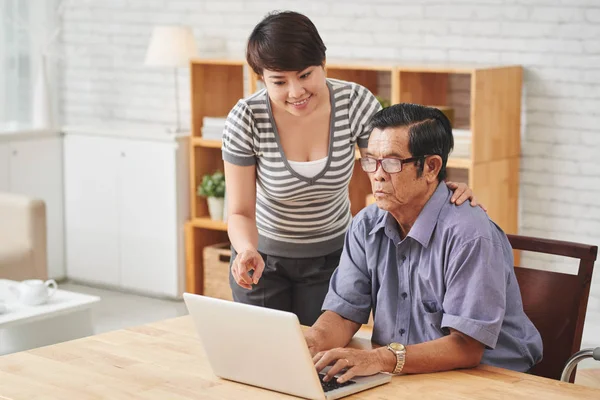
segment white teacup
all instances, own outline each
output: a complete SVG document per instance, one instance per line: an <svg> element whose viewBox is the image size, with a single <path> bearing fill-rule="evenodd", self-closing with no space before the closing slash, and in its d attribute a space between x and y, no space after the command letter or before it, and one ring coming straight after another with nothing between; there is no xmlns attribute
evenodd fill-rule
<svg viewBox="0 0 600 400"><path fill-rule="evenodd" d="M43 304L56 293L57 287L57 283L52 279L45 281L37 279L23 280L18 285L11 287L12 292L15 294L19 302L28 305L39 305Z"/></svg>

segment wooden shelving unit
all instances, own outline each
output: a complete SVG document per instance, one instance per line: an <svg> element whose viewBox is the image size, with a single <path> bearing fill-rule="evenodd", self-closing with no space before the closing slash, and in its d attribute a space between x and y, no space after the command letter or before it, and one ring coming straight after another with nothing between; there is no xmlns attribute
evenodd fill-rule
<svg viewBox="0 0 600 400"><path fill-rule="evenodd" d="M192 125L190 155L190 193L191 219L186 225L186 291L196 293L202 293L204 285L203 273L204 269L203 260L203 249L207 246L228 241L226 224L221 221L214 221L209 218L206 200L196 195L197 187L204 175L219 170L223 170L223 164L221 159L220 140L206 140L202 138L202 122L204 117L221 117L226 116L236 102L245 95L244 88L246 69L245 62L240 60L212 59L201 60L192 61L190 65L191 81L191 105Z"/></svg>
<svg viewBox="0 0 600 400"><path fill-rule="evenodd" d="M471 131L470 154L465 157L450 157L448 162L449 178L467 182L477 195L478 200L487 206L490 217L508 233L517 233L518 217L522 68L517 66L411 65L401 65L368 61L329 61L326 76L360 83L377 95L383 94L393 104L404 102L441 106L452 106L452 95L449 88L449 82L455 74L469 82L468 125L459 127ZM202 294L204 286L204 270L202 249L206 246L227 241L226 222L212 221L208 216L206 199L196 196L196 188L203 175L223 169L220 141L202 139L202 122L204 117L225 117L238 100L254 92L259 85L256 77L242 60L198 59L191 62L191 89L192 131L190 165L191 219L186 226L187 261L186 291ZM365 206L366 197L371 191L370 183L357 162L350 185L351 210L354 215Z"/></svg>

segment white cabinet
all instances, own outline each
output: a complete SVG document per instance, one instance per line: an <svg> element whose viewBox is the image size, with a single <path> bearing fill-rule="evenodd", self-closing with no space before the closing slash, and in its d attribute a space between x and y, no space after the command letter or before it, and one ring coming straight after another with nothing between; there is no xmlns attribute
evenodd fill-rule
<svg viewBox="0 0 600 400"><path fill-rule="evenodd" d="M65 190L67 269L68 277L77 281L105 284L137 292L160 296L179 297L184 289L184 261L183 224L188 218L189 212L187 159L188 155L187 138L157 141L150 140L73 134L65 136Z"/></svg>
<svg viewBox="0 0 600 400"><path fill-rule="evenodd" d="M21 194L42 199L46 205L47 249L48 274L50 278L59 279L65 277L64 244L63 189L62 181L63 168L62 157L62 139L58 133L15 133L0 137L0 191Z"/></svg>
<svg viewBox="0 0 600 400"><path fill-rule="evenodd" d="M121 267L121 285L135 290L155 292L179 293L179 276L175 274L164 274L165 268L174 268L173 262L177 256L178 229L175 211L177 207L175 174L176 156L173 145L148 142L127 142L123 147L120 175L121 211L120 217L121 251L120 255Z"/></svg>
<svg viewBox="0 0 600 400"><path fill-rule="evenodd" d="M70 279L80 280L95 283L116 285L119 281L119 252L117 171L119 160L115 142L102 138L68 135L64 138L65 224L65 232L67 275Z"/></svg>

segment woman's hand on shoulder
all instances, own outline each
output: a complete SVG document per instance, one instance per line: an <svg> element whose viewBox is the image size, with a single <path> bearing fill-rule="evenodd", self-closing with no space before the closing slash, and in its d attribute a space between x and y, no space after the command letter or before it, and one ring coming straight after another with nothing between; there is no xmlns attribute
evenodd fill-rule
<svg viewBox="0 0 600 400"><path fill-rule="evenodd" d="M446 183L449 189L453 190L453 194L450 201L456 205L460 205L469 199L472 207L478 206L482 208L487 213L487 208L482 204L478 202L472 190L468 186L467 184L460 182L460 183L448 181Z"/></svg>
<svg viewBox="0 0 600 400"><path fill-rule="evenodd" d="M232 264L232 274L237 284L241 287L249 290L252 289L252 284L257 284L261 277L265 267L263 258L255 249L249 249L237 254L237 255ZM248 272L253 271L252 277Z"/></svg>

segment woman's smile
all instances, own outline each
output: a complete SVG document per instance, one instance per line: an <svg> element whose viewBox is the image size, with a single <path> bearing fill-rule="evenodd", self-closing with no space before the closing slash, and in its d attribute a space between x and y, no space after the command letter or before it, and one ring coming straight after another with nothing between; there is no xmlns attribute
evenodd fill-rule
<svg viewBox="0 0 600 400"><path fill-rule="evenodd" d="M309 96L299 101L291 102L293 101L287 101L288 104L297 109L304 109L308 105L309 101L312 97L312 95L309 95Z"/></svg>

